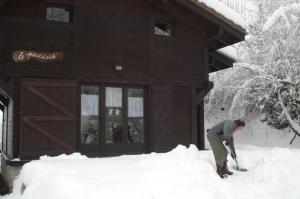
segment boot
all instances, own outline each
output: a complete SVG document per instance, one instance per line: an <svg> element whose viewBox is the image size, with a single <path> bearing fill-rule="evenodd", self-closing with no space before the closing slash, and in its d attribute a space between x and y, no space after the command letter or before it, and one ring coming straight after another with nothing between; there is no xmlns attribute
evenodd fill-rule
<svg viewBox="0 0 300 199"><path fill-rule="evenodd" d="M222 178L226 177L225 176L225 175L223 167L217 165L217 174Z"/></svg>
<svg viewBox="0 0 300 199"><path fill-rule="evenodd" d="M225 161L223 167L223 173L228 175L232 175L234 173L228 170L227 161Z"/></svg>

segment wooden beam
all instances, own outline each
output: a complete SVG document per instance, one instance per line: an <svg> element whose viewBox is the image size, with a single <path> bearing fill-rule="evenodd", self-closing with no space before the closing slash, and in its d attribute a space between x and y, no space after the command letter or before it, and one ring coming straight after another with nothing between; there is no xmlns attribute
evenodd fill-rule
<svg viewBox="0 0 300 199"><path fill-rule="evenodd" d="M222 70L228 68L233 67L235 60L229 57L218 52L210 52L209 55L210 60L209 64L210 68L210 72L214 72L220 70Z"/></svg>
<svg viewBox="0 0 300 199"><path fill-rule="evenodd" d="M45 102L54 107L54 108L62 113L67 116L72 117L75 115L64 107L59 104L53 100L51 99L47 96L32 86L25 83L23 85L25 86L27 90L28 90L34 94Z"/></svg>
<svg viewBox="0 0 300 199"><path fill-rule="evenodd" d="M224 33L224 29L221 27L219 27L218 33L216 35L209 38L208 37L208 42L210 42L221 37L223 37Z"/></svg>
<svg viewBox="0 0 300 199"><path fill-rule="evenodd" d="M33 122L27 117L23 117L22 120L22 122L32 128L35 132L40 134L46 137L52 141L53 142L57 144L65 149L69 151L72 151L73 147L70 145L62 141L62 140L55 136L51 134L46 130L42 128Z"/></svg>
<svg viewBox="0 0 300 199"><path fill-rule="evenodd" d="M209 69L209 71L210 73L222 70L225 68L220 68L216 65L218 64L215 64L214 60L211 64L210 62Z"/></svg>
<svg viewBox="0 0 300 199"><path fill-rule="evenodd" d="M149 2L153 8L159 8L166 4L168 1L169 0L149 0Z"/></svg>

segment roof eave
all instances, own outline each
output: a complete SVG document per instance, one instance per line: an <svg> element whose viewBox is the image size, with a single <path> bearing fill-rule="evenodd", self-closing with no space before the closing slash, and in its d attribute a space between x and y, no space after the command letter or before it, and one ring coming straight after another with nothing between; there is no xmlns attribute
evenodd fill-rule
<svg viewBox="0 0 300 199"><path fill-rule="evenodd" d="M206 6L202 3L197 3L190 0L174 0L176 1L182 5L189 9L195 13L205 18L215 24L222 27L228 32L236 37L241 41L243 41L247 32L246 29L243 28L232 22L231 21L220 14L216 12L212 9Z"/></svg>
<svg viewBox="0 0 300 199"><path fill-rule="evenodd" d="M210 73L215 72L229 68L233 67L233 63L234 64L236 60L231 58L231 57L225 55L216 51L214 52L210 52L209 55L209 71Z"/></svg>

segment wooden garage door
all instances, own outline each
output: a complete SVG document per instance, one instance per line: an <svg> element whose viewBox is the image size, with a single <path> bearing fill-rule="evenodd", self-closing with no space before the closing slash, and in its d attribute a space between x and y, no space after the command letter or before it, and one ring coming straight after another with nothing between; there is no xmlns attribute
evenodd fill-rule
<svg viewBox="0 0 300 199"><path fill-rule="evenodd" d="M20 155L22 159L32 159L42 155L55 155L72 152L75 150L76 142L76 130L77 120L76 116L77 98L77 92L76 83L72 81L56 80L26 79L21 82L21 120Z"/></svg>

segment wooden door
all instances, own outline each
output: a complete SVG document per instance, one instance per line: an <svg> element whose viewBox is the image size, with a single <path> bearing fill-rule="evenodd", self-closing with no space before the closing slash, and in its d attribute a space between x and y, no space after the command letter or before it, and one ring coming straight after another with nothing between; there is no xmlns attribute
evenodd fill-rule
<svg viewBox="0 0 300 199"><path fill-rule="evenodd" d="M171 118L172 114L172 91L170 86L165 86L161 85L163 86L153 86L152 89L152 145L153 151L158 152L164 152L169 150L173 147L171 145L172 141L170 139L172 136L172 122Z"/></svg>
<svg viewBox="0 0 300 199"><path fill-rule="evenodd" d="M187 145L192 144L192 113L191 96L191 92L189 87L179 86L153 86L152 91L152 123L153 151L158 152L166 152L171 150L179 144L189 146Z"/></svg>
<svg viewBox="0 0 300 199"><path fill-rule="evenodd" d="M20 155L22 159L32 159L42 155L57 155L63 153L69 153L75 151L76 143L76 133L77 119L76 115L77 103L77 89L75 81L37 79L23 79L21 83L21 109L20 113L21 119L20 150Z"/></svg>

